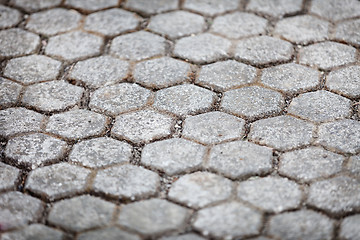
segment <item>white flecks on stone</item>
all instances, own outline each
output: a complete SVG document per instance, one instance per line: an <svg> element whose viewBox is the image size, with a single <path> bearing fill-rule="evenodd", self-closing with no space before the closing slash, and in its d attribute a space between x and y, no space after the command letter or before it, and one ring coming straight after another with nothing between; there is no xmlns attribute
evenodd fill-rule
<svg viewBox="0 0 360 240"><path fill-rule="evenodd" d="M11 0L10 2L11 4L21 8L28 12L33 12L41 10L47 8L55 7L59 5L61 2L61 0Z"/></svg>
<svg viewBox="0 0 360 240"><path fill-rule="evenodd" d="M349 18L360 16L360 4L358 1L354 0L331 0L327 1L317 0L313 0L310 9L310 12L314 13L320 16L328 19L332 21L337 21Z"/></svg>
<svg viewBox="0 0 360 240"><path fill-rule="evenodd" d="M330 90L352 98L356 98L360 97L360 66L351 66L340 69L330 72L328 76L327 77L326 83L326 87L330 89Z"/></svg>
<svg viewBox="0 0 360 240"><path fill-rule="evenodd" d="M42 240L61 240L65 239L66 235L61 231L56 229L51 228L41 224L32 224L20 229L15 231L7 232L2 234L2 240L27 240L31 239Z"/></svg>
<svg viewBox="0 0 360 240"><path fill-rule="evenodd" d="M141 238L135 234L131 234L113 226L112 226L102 229L89 231L82 233L78 235L77 240L100 240L98 239L107 240L114 240L118 239L131 240L141 240Z"/></svg>
<svg viewBox="0 0 360 240"><path fill-rule="evenodd" d="M84 12L91 12L101 10L107 8L114 7L118 6L119 2L118 0L65 0L65 5L66 5L79 9Z"/></svg>
<svg viewBox="0 0 360 240"><path fill-rule="evenodd" d="M174 10L178 8L178 0L129 0L125 2L125 7L131 10L140 12L141 14L148 15L155 14L167 11Z"/></svg>
<svg viewBox="0 0 360 240"><path fill-rule="evenodd" d="M31 54L36 52L40 45L40 37L33 33L28 32L18 28L9 29L0 31L0 58L18 57L19 56Z"/></svg>
<svg viewBox="0 0 360 240"><path fill-rule="evenodd" d="M358 155L350 157L345 167L346 170L351 174L355 176L360 177L360 155Z"/></svg>
<svg viewBox="0 0 360 240"><path fill-rule="evenodd" d="M0 77L0 107L8 107L14 105L17 101L19 97L22 87L21 85L6 79Z"/></svg>
<svg viewBox="0 0 360 240"><path fill-rule="evenodd" d="M272 17L278 18L282 17L287 14L293 14L297 12L301 11L302 7L303 0L250 0L250 1L247 6L246 9L247 10L253 11L258 13L268 15Z"/></svg>
<svg viewBox="0 0 360 240"><path fill-rule="evenodd" d="M337 24L336 30L334 38L337 40L343 41L352 44L356 45L358 48L360 45L360 19L354 19L356 20L351 20L343 22Z"/></svg>
<svg viewBox="0 0 360 240"><path fill-rule="evenodd" d="M360 230L358 226L360 225L360 215L358 214L356 215L350 216L343 219L341 223L339 236L343 239L346 240L355 240L360 238Z"/></svg>
<svg viewBox="0 0 360 240"><path fill-rule="evenodd" d="M184 8L187 9L206 15L213 16L219 14L224 13L228 11L235 10L239 7L239 1L227 0L217 1L219 0L186 0L184 4Z"/></svg>
<svg viewBox="0 0 360 240"><path fill-rule="evenodd" d="M3 164L5 163L0 162L0 191L9 190L15 190L16 184L17 183L19 179L18 179L20 171L20 170L16 168L9 165Z"/></svg>
<svg viewBox="0 0 360 240"><path fill-rule="evenodd" d="M13 27L19 23L21 21L22 15L18 10L1 5L0 8L0 29Z"/></svg>

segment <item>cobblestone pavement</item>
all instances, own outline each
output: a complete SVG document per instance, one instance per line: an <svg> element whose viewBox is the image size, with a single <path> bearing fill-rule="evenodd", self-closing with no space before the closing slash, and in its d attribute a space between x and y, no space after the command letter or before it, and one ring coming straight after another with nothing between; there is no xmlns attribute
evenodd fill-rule
<svg viewBox="0 0 360 240"><path fill-rule="evenodd" d="M0 0L0 240L115 240L202 240L206 239L299 240L360 240L360 1L354 0L29 0Z"/></svg>

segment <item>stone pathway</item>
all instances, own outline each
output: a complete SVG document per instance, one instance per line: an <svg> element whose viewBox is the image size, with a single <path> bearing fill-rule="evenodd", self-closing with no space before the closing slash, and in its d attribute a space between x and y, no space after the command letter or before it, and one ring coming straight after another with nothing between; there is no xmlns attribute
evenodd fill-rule
<svg viewBox="0 0 360 240"><path fill-rule="evenodd" d="M296 240L360 240L360 1L353 0L28 0L0 0L0 240L99 240L155 240L200 240L209 239Z"/></svg>

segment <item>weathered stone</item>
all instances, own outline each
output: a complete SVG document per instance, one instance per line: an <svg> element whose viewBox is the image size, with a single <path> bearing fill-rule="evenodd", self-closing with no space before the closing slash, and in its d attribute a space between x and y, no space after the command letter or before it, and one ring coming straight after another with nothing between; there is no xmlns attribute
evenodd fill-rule
<svg viewBox="0 0 360 240"><path fill-rule="evenodd" d="M178 8L178 0L130 0L126 1L125 7L130 9L134 11L137 11L145 15L149 15L163 12L171 10Z"/></svg>
<svg viewBox="0 0 360 240"><path fill-rule="evenodd" d="M118 0L65 0L65 4L67 5L81 10L81 11L90 12L101 10L107 8L118 6L119 2Z"/></svg>
<svg viewBox="0 0 360 240"><path fill-rule="evenodd" d="M356 155L358 156L353 156L349 159L345 168L348 171L353 175L359 177L360 177L360 155Z"/></svg>
<svg viewBox="0 0 360 240"><path fill-rule="evenodd" d="M336 30L334 38L337 40L344 41L350 44L355 44L358 48L360 45L360 19L355 19L357 20L351 20L344 22L338 24Z"/></svg>
<svg viewBox="0 0 360 240"><path fill-rule="evenodd" d="M360 16L360 4L358 1L354 0L332 0L326 1L318 0L314 0L311 5L310 10L310 12L314 13L320 16L328 19L332 21L337 21L342 20L347 18L351 18L355 17Z"/></svg>
<svg viewBox="0 0 360 240"><path fill-rule="evenodd" d="M205 240L205 238L199 236L191 233L187 234L185 234L174 236L164 237L159 240Z"/></svg>
<svg viewBox="0 0 360 240"><path fill-rule="evenodd" d="M358 226L360 225L360 215L358 214L356 215L350 216L345 218L341 223L339 236L343 239L346 240L355 240L360 238L360 230Z"/></svg>
<svg viewBox="0 0 360 240"><path fill-rule="evenodd" d="M351 66L330 72L327 78L326 85L330 90L337 92L348 97L356 98L360 97L360 66Z"/></svg>
<svg viewBox="0 0 360 240"><path fill-rule="evenodd" d="M293 14L302 10L302 0L250 0L246 8L248 10L278 18L282 17L287 14Z"/></svg>
<svg viewBox="0 0 360 240"><path fill-rule="evenodd" d="M21 85L16 83L0 77L0 107L5 107L13 105L16 103L19 97L22 87Z"/></svg>
<svg viewBox="0 0 360 240"><path fill-rule="evenodd" d="M22 229L10 232L3 233L1 237L1 240L28 240L32 239L41 240L61 240L65 239L65 234L59 230L48 227L44 225L38 224L32 224Z"/></svg>
<svg viewBox="0 0 360 240"><path fill-rule="evenodd" d="M100 240L98 239L107 240L125 239L128 240L141 240L141 239L138 235L128 233L116 227L110 227L102 229L90 231L83 233L79 234L77 238L79 240Z"/></svg>
<svg viewBox="0 0 360 240"><path fill-rule="evenodd" d="M11 0L10 3L25 10L25 11L30 12L38 11L43 9L58 6L61 2L61 0Z"/></svg>
<svg viewBox="0 0 360 240"><path fill-rule="evenodd" d="M0 58L18 57L19 56L31 54L36 52L40 45L40 37L33 33L28 32L18 28L11 28L13 29L4 30L0 31Z"/></svg>
<svg viewBox="0 0 360 240"><path fill-rule="evenodd" d="M235 10L237 9L239 5L239 1L225 0L221 1L213 0L186 0L184 4L184 8L201 13L202 14L212 16L223 13L228 11Z"/></svg>
<svg viewBox="0 0 360 240"><path fill-rule="evenodd" d="M16 168L9 165L3 164L5 163L0 162L0 191L9 190L14 190L17 182L18 182L18 178L19 176L20 170Z"/></svg>
<svg viewBox="0 0 360 240"><path fill-rule="evenodd" d="M0 8L0 29L13 27L18 24L21 20L22 19L22 15L18 10L4 6L1 5Z"/></svg>

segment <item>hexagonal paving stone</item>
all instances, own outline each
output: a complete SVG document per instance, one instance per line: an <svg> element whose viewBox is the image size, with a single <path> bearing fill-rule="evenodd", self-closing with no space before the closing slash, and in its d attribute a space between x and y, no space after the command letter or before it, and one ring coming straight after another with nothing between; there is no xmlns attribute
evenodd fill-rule
<svg viewBox="0 0 360 240"><path fill-rule="evenodd" d="M268 177L248 180L244 182L240 182L237 188L237 196L241 199L250 203L266 211L278 213L289 209L293 209L299 206L302 196L302 192L300 188L296 183L284 178L268 176Z"/></svg>
<svg viewBox="0 0 360 240"><path fill-rule="evenodd" d="M76 197L69 199L62 200L54 204L49 213L48 218L48 222L53 225L58 226L67 230L78 232L98 227L104 226L109 224L112 218L116 205L112 203L103 200L99 198L87 195Z"/></svg>
<svg viewBox="0 0 360 240"><path fill-rule="evenodd" d="M175 236L171 236L160 238L160 240L205 240L205 238L199 236L192 233L188 233L190 234L184 234Z"/></svg>
<svg viewBox="0 0 360 240"><path fill-rule="evenodd" d="M43 120L43 115L33 111L24 108L18 107L20 108L10 108L0 111L0 136L8 137L15 134L36 131L40 131L40 125Z"/></svg>
<svg viewBox="0 0 360 240"><path fill-rule="evenodd" d="M59 73L61 66L61 62L55 60L45 56L39 55L33 55L12 59L8 62L5 68L4 73L5 76L25 84L30 84L43 81L56 79Z"/></svg>
<svg viewBox="0 0 360 240"><path fill-rule="evenodd" d="M38 35L16 28L5 30L0 31L0 58L18 57L18 56L31 54L36 52L40 45L40 38Z"/></svg>
<svg viewBox="0 0 360 240"><path fill-rule="evenodd" d="M148 197L155 194L160 185L160 180L159 176L155 173L149 170L145 169L141 167L130 165L124 165L120 166L116 166L108 168L103 170L99 170L94 180L93 188L96 192L100 192L110 196L122 199L124 198L133 199L141 197Z"/></svg>
<svg viewBox="0 0 360 240"><path fill-rule="evenodd" d="M311 42L315 42L324 40L328 38L328 33L329 23L312 16L308 15L302 15L300 16L290 17L282 20L277 23L274 31L275 35L280 35L281 37L286 39L297 44L307 44Z"/></svg>
<svg viewBox="0 0 360 240"><path fill-rule="evenodd" d="M308 122L289 116L280 116L276 117L255 121L257 122L252 123L250 132L248 138L257 143L275 148L281 151L289 150L310 144L312 138L312 134L314 125Z"/></svg>
<svg viewBox="0 0 360 240"><path fill-rule="evenodd" d="M324 70L330 70L331 68L339 66L356 61L356 49L352 47L342 44L334 42L322 42L305 47L299 50L299 61L301 64L305 64L310 66L314 66Z"/></svg>
<svg viewBox="0 0 360 240"><path fill-rule="evenodd" d="M341 171L344 158L343 156L330 152L318 147L310 147L308 148L285 153L280 157L280 161L279 172L284 175L295 179L299 181L309 181L317 178L328 177L336 173Z"/></svg>
<svg viewBox="0 0 360 240"><path fill-rule="evenodd" d="M319 90L320 91L305 93L300 95L292 100L292 101L288 108L288 113L293 114L305 119L316 122L321 122L339 119L351 116L351 101L348 99L327 91Z"/></svg>
<svg viewBox="0 0 360 240"><path fill-rule="evenodd" d="M0 219L6 219L6 223L2 221L1 226L1 230L6 230L20 227L26 225L30 222L38 221L42 215L44 209L44 205L40 200L25 194L18 192L8 192L0 195Z"/></svg>
<svg viewBox="0 0 360 240"><path fill-rule="evenodd" d="M147 142L169 136L175 123L175 119L167 115L154 111L150 109L142 110L136 112L132 112L125 114L116 117L116 121L112 129L112 135L119 138L123 138L129 141L137 143Z"/></svg>
<svg viewBox="0 0 360 240"><path fill-rule="evenodd" d="M127 76L128 72L129 64L125 61L121 60L108 56L101 56L99 57L93 58L82 61L77 62L73 69L69 72L69 79L74 79L83 82L87 87L94 88L98 88L103 86L107 86L119 82Z"/></svg>
<svg viewBox="0 0 360 240"><path fill-rule="evenodd" d="M141 87L137 84L125 83L114 85L101 88L95 91L91 96L89 106L91 109L113 115L117 115L121 113L140 108L144 106L149 103L149 99L151 95L151 91Z"/></svg>
<svg viewBox="0 0 360 240"><path fill-rule="evenodd" d="M166 13L157 15L151 18L150 22L148 25L149 29L160 34L163 34L171 38L176 38L200 32L205 29L205 21L203 17L189 12L183 11L173 11L175 12Z"/></svg>
<svg viewBox="0 0 360 240"><path fill-rule="evenodd" d="M54 111L60 111L73 106L79 103L84 92L83 88L72 85L64 81L53 81L49 82L35 84L27 87L23 95L22 102L24 105L33 107L41 111L45 111L49 112Z"/></svg>
<svg viewBox="0 0 360 240"><path fill-rule="evenodd" d="M119 2L118 0L65 0L65 4L72 7L79 9L82 11L87 12L91 12L104 9L107 8L118 6Z"/></svg>
<svg viewBox="0 0 360 240"><path fill-rule="evenodd" d="M198 172L187 175L185 175L180 178L174 183L172 185L168 194L169 198L174 201L179 202L193 208L200 208L204 207L209 204L224 200L230 197L232 190L232 182L225 178L212 173L204 172Z"/></svg>
<svg viewBox="0 0 360 240"><path fill-rule="evenodd" d="M151 199L124 205L121 209L120 214L118 220L118 224L140 233L144 235L157 235L166 232L174 230L178 230L185 227L185 222L189 216L189 211L185 208L169 202L167 200L159 199Z"/></svg>
<svg viewBox="0 0 360 240"><path fill-rule="evenodd" d="M103 42L103 38L95 35L79 31L76 31L58 35L50 38L48 43L45 49L45 54L51 56L57 57L67 61L72 61L81 60L81 59L94 56L100 53Z"/></svg>
<svg viewBox="0 0 360 240"><path fill-rule="evenodd" d="M1 15L0 18L0 29L6 28L13 27L18 24L21 20L22 19L22 15L18 10L4 6L1 5L0 8Z"/></svg>
<svg viewBox="0 0 360 240"><path fill-rule="evenodd" d="M45 163L54 162L60 159L65 155L67 148L67 144L63 141L41 133L35 133L33 134L29 134L13 138L9 140L5 150L5 155L9 158L13 159L19 164L23 164L31 168L35 168L40 166Z"/></svg>
<svg viewBox="0 0 360 240"><path fill-rule="evenodd" d="M235 39L245 37L256 35L264 34L266 31L267 23L268 23L266 19L257 16L253 14L241 12L236 12L218 17L216 17L211 27L211 31L225 36L226 37Z"/></svg>
<svg viewBox="0 0 360 240"><path fill-rule="evenodd" d="M213 0L186 0L183 7L190 10L201 13L202 14L212 16L223 13L228 11L235 10L237 9L239 5L239 1L225 0L221 1Z"/></svg>
<svg viewBox="0 0 360 240"><path fill-rule="evenodd" d="M154 168L164 172L169 175L173 175L186 172L192 171L197 169L201 166L206 150L207 149L203 146L184 139L174 138L171 139L160 141L149 144L145 146L142 152L141 161L146 166Z"/></svg>
<svg viewBox="0 0 360 240"><path fill-rule="evenodd" d="M77 240L100 240L98 239L109 240L121 239L132 240L141 240L141 238L134 234L131 234L119 229L120 228L114 227L109 227L103 229L95 230L82 233L78 235Z"/></svg>
<svg viewBox="0 0 360 240"><path fill-rule="evenodd" d="M16 168L9 165L3 164L5 163L0 162L0 191L15 189L16 183L17 183L20 171L20 170Z"/></svg>
<svg viewBox="0 0 360 240"><path fill-rule="evenodd" d="M272 167L272 149L265 147L259 146L250 142L240 141L233 142L225 143L212 147L210 152L210 156L208 162L206 163L206 167L213 171L221 173L230 178L236 179L253 175L260 175L265 174L271 171Z"/></svg>
<svg viewBox="0 0 360 240"><path fill-rule="evenodd" d="M339 215L343 215L360 209L360 204L359 200L360 196L360 181L346 176L339 176L334 178L316 182L310 185L309 194L306 202L310 205L323 210L332 214Z"/></svg>
<svg viewBox="0 0 360 240"><path fill-rule="evenodd" d="M359 47L360 45L360 19L356 19L358 20L351 20L337 24L336 32L334 38L337 40L344 41L350 44L353 44Z"/></svg>
<svg viewBox="0 0 360 240"><path fill-rule="evenodd" d="M261 77L261 82L266 85L272 88L286 92L290 93L294 93L301 92L313 89L320 84L320 74L317 70L297 64L293 63L289 63L281 65L264 69L263 69Z"/></svg>
<svg viewBox="0 0 360 240"><path fill-rule="evenodd" d="M345 120L341 120L320 125L319 130L317 142L322 145L335 151L347 153L351 153L353 154L359 152L360 148L360 125L359 121L352 120L348 119L343 119Z"/></svg>
<svg viewBox="0 0 360 240"><path fill-rule="evenodd" d="M93 168L104 167L118 163L129 162L132 155L132 148L129 144L115 140L115 139L104 137L100 137L102 138L97 138L83 141L79 143L75 144L69 156L70 161L84 166Z"/></svg>
<svg viewBox="0 0 360 240"><path fill-rule="evenodd" d="M56 114L51 116L48 123L46 127L46 131L69 139L74 140L102 134L105 130L106 125L108 121L108 118L100 114L92 112L87 110L80 109L78 110L72 110L64 113Z"/></svg>
<svg viewBox="0 0 360 240"><path fill-rule="evenodd" d="M60 4L61 2L61 0L10 0L10 2L11 4L21 8L28 12L38 11L42 9L54 7Z"/></svg>
<svg viewBox="0 0 360 240"><path fill-rule="evenodd" d="M302 0L250 0L246 8L248 10L267 15L279 18L287 14L293 14L302 10Z"/></svg>
<svg viewBox="0 0 360 240"><path fill-rule="evenodd" d="M215 99L215 93L200 87L189 84L180 85L164 89L157 91L156 94L154 105L157 109L168 111L177 115L187 115L196 113L204 111L210 109Z"/></svg>
<svg viewBox="0 0 360 240"><path fill-rule="evenodd" d="M88 15L85 21L84 29L88 31L96 32L102 34L106 36L114 36L119 34L125 32L136 29L141 19L134 14L124 10L120 9L110 9L104 11L98 12Z"/></svg>
<svg viewBox="0 0 360 240"><path fill-rule="evenodd" d="M329 240L333 239L332 237L334 229L334 221L330 219L326 216L318 213L311 210L299 210L299 211L284 213L271 217L269 222L268 229L268 234L274 237L285 240L302 239L325 240Z"/></svg>
<svg viewBox="0 0 360 240"><path fill-rule="evenodd" d="M355 240L360 238L360 230L358 226L360 225L360 215L358 214L356 215L350 216L345 218L342 222L340 227L340 231L339 235L342 239L347 240Z"/></svg>
<svg viewBox="0 0 360 240"><path fill-rule="evenodd" d="M345 169L351 173L351 174L355 176L360 177L360 155L356 155L358 156L352 156L348 161L346 167L345 165Z"/></svg>
<svg viewBox="0 0 360 240"><path fill-rule="evenodd" d="M164 55L165 53L165 39L157 35L144 31L141 31L132 33L120 36L113 39L110 49L110 53L120 58L130 60L137 61L157 56Z"/></svg>
<svg viewBox="0 0 360 240"><path fill-rule="evenodd" d="M67 163L61 163L48 166L44 167L31 171L27 178L25 188L28 190L41 196L45 196L47 198L51 201L56 199L83 192L85 191L86 183L89 177L91 171L87 169Z"/></svg>
<svg viewBox="0 0 360 240"><path fill-rule="evenodd" d="M145 15L149 15L163 12L171 10L178 8L178 0L129 0L125 2L125 7L130 9L134 11L137 11Z"/></svg>
<svg viewBox="0 0 360 240"><path fill-rule="evenodd" d="M135 81L139 83L148 87L155 88L162 88L171 86L177 84L182 83L189 79L191 71L190 65L182 61L175 59L167 57L159 58L138 63L135 67L133 75Z"/></svg>
<svg viewBox="0 0 360 240"><path fill-rule="evenodd" d="M260 212L248 207L241 203L234 201L230 201L232 202L225 203L215 206L207 208L201 209L198 213L193 223L193 227L203 233L203 235L209 235L221 238L240 238L244 236L251 235L259 234L262 223L261 224L262 218Z"/></svg>
<svg viewBox="0 0 360 240"><path fill-rule="evenodd" d="M79 13L74 10L68 10L60 8L56 8L32 14L27 22L25 27L30 30L40 34L47 35L54 35L60 33L69 31L74 29L78 27L80 23L82 17Z"/></svg>
<svg viewBox="0 0 360 240"><path fill-rule="evenodd" d="M19 97L22 87L21 85L16 83L0 77L0 107L5 107L10 106L16 103Z"/></svg>
<svg viewBox="0 0 360 240"><path fill-rule="evenodd" d="M344 95L348 97L356 98L360 97L360 66L351 66L344 68L330 72L327 78L326 83L326 87L327 87L331 90L339 93Z"/></svg>
<svg viewBox="0 0 360 240"><path fill-rule="evenodd" d="M238 60L244 61L254 65L264 65L274 63L278 63L288 61L291 59L294 51L293 46L288 42L279 39L266 36L260 36L247 39L240 40L237 45L234 56Z"/></svg>
<svg viewBox="0 0 360 240"><path fill-rule="evenodd" d="M183 38L177 41L174 48L173 52L175 56L191 61L195 63L200 64L212 62L219 60L228 56L228 53L231 45L230 41L224 38L207 33L203 33L195 36L191 36Z"/></svg>
<svg viewBox="0 0 360 240"><path fill-rule="evenodd" d="M220 112L210 112L195 116L187 117L184 123L182 135L187 138L199 141L200 143L207 144L214 144L219 143L226 140L237 139L241 137L244 133L244 128L245 122L244 120L228 114Z"/></svg>
<svg viewBox="0 0 360 240"><path fill-rule="evenodd" d="M41 224L32 224L22 229L10 232L3 233L1 239L4 240L26 240L30 239L43 240L61 240L65 239L65 234L59 230L51 228Z"/></svg>
<svg viewBox="0 0 360 240"><path fill-rule="evenodd" d="M332 0L326 1L318 0L314 0L311 5L310 10L310 12L314 13L320 16L328 19L333 21L337 21L349 18L360 16L360 4L358 1L354 0L344 0L346 1L338 0Z"/></svg>

